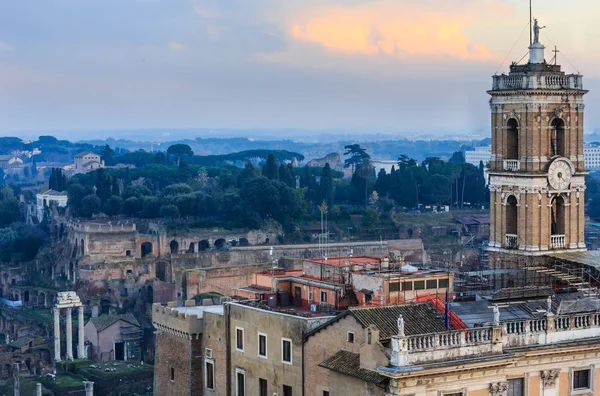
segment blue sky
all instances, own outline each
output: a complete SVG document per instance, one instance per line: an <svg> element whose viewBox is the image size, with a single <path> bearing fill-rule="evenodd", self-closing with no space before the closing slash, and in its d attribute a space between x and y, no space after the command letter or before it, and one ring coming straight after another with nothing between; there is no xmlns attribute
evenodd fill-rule
<svg viewBox="0 0 600 396"><path fill-rule="evenodd" d="M333 128L366 131L387 130L404 134L425 131L461 131L488 130L489 120L486 90L491 86L491 78L527 24L527 0L88 0L0 1L0 134L11 135L25 131L72 130L75 136L86 130L137 128ZM570 61L559 58L569 73L577 70L585 74L588 88L595 90L600 55L595 50L600 33L594 18L600 8L593 0L579 0L567 8L558 0L533 1L542 24L547 24L541 39L548 47L557 44ZM508 60L517 60L526 53L528 37L525 31ZM588 130L599 124L600 118L588 111ZM589 110L598 103L596 91L587 96Z"/></svg>

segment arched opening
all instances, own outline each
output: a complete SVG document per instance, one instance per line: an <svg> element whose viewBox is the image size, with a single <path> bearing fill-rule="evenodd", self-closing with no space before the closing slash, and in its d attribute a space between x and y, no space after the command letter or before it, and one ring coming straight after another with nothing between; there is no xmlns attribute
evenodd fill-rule
<svg viewBox="0 0 600 396"><path fill-rule="evenodd" d="M191 242L187 250L187 253L194 253L195 251L195 243L193 242Z"/></svg>
<svg viewBox="0 0 600 396"><path fill-rule="evenodd" d="M81 247L81 255L84 256L85 254L84 245L84 241L82 238L80 242L81 242L80 249Z"/></svg>
<svg viewBox="0 0 600 396"><path fill-rule="evenodd" d="M110 300L104 299L102 299L101 302L101 315L108 315L110 314L110 310L111 304Z"/></svg>
<svg viewBox="0 0 600 396"><path fill-rule="evenodd" d="M565 204L564 199L560 196L558 196L552 200L551 225L551 229L552 235L565 235Z"/></svg>
<svg viewBox="0 0 600 396"><path fill-rule="evenodd" d="M210 244L208 240L201 240L199 243L199 251L205 251L209 249L210 248Z"/></svg>
<svg viewBox="0 0 600 396"><path fill-rule="evenodd" d="M214 244L215 249L220 250L224 249L226 246L226 240L222 238L220 238L216 240Z"/></svg>
<svg viewBox="0 0 600 396"><path fill-rule="evenodd" d="M551 126L551 132L552 154L554 156L565 156L565 125L562 119L557 118L552 121Z"/></svg>
<svg viewBox="0 0 600 396"><path fill-rule="evenodd" d="M156 269L155 274L156 272L156 278L164 282L166 282L166 263L163 261L158 261L156 265Z"/></svg>
<svg viewBox="0 0 600 396"><path fill-rule="evenodd" d="M75 239L75 243L72 253L72 258L75 258L77 254L79 249L78 245L78 241L79 240Z"/></svg>
<svg viewBox="0 0 600 396"><path fill-rule="evenodd" d="M511 160L519 160L519 144L518 127L518 123L516 119L512 118L507 121L507 148L506 159Z"/></svg>
<svg viewBox="0 0 600 396"><path fill-rule="evenodd" d="M516 196L512 195L508 197L506 205L506 246L509 248L516 248L518 243L518 209Z"/></svg>
<svg viewBox="0 0 600 396"><path fill-rule="evenodd" d="M38 295L38 306L46 307L46 295L44 292L40 292Z"/></svg>
<svg viewBox="0 0 600 396"><path fill-rule="evenodd" d="M176 240L172 240L170 243L170 248L171 254L177 254L178 252L179 245L177 241Z"/></svg>
<svg viewBox="0 0 600 396"><path fill-rule="evenodd" d="M249 246L249 242L247 238L240 238L239 241L239 246Z"/></svg>
<svg viewBox="0 0 600 396"><path fill-rule="evenodd" d="M147 302L149 303L153 303L153 288L152 286L148 286L146 292L147 290Z"/></svg>
<svg viewBox="0 0 600 396"><path fill-rule="evenodd" d="M145 242L141 244L141 257L143 258L148 255L151 255L153 250L153 246L151 242Z"/></svg>
<svg viewBox="0 0 600 396"><path fill-rule="evenodd" d="M30 294L29 290L25 290L23 294L23 301L24 303L28 303L29 301Z"/></svg>

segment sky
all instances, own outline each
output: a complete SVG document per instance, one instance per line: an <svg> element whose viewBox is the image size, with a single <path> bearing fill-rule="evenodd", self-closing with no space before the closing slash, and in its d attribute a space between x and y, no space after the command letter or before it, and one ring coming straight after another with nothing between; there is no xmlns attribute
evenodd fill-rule
<svg viewBox="0 0 600 396"><path fill-rule="evenodd" d="M364 133L386 131L406 137L416 133L479 132L485 135L490 127L487 89L491 89L491 76L528 53L528 0L78 0L0 1L0 135L16 135L42 131L67 131L69 138L96 138L99 130L162 128L290 128L319 130L340 129ZM600 33L597 17L600 5L596 0L575 0L567 8L562 0L534 0L534 13L546 27L541 34L548 61L553 55L550 51L556 44L561 52L558 59L567 72L583 72L585 85L592 91L585 97L590 111L600 103L600 52L596 50ZM600 113L588 111L586 122L587 132L600 125Z"/></svg>

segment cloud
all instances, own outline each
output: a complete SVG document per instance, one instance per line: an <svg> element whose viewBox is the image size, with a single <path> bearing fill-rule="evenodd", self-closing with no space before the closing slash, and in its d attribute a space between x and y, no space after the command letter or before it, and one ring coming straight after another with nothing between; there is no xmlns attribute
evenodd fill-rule
<svg viewBox="0 0 600 396"><path fill-rule="evenodd" d="M186 49L188 47L180 42L172 41L169 43L169 49L173 51L181 51Z"/></svg>
<svg viewBox="0 0 600 396"><path fill-rule="evenodd" d="M375 0L370 2L361 2L348 5L315 3L288 16L287 21L288 33L292 40L298 43L307 43L321 46L331 52L369 56L384 55L403 58L423 55L446 56L464 60L487 61L494 59L491 51L482 43L476 42L468 35L467 30L480 20L494 17L511 12L511 7L505 3L498 0L456 0L451 3L445 0L424 0L417 2L394 0Z"/></svg>
<svg viewBox="0 0 600 396"><path fill-rule="evenodd" d="M216 12L204 9L205 8L196 7L195 10L196 14L197 14L202 17L208 19L216 19L220 17L220 15Z"/></svg>
<svg viewBox="0 0 600 396"><path fill-rule="evenodd" d="M0 40L0 53L9 52L15 51L14 50L14 48L10 45Z"/></svg>

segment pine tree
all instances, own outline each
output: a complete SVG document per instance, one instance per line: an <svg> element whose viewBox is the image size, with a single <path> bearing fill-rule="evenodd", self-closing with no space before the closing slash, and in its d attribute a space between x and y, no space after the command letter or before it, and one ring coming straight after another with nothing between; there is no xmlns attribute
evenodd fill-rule
<svg viewBox="0 0 600 396"><path fill-rule="evenodd" d="M120 190L118 180L118 178L114 177L112 177L112 187L111 191L113 196L115 196L119 197L120 195Z"/></svg>
<svg viewBox="0 0 600 396"><path fill-rule="evenodd" d="M285 164L281 164L279 167L279 180L287 185L292 188L295 188L295 180L290 173L288 168Z"/></svg>
<svg viewBox="0 0 600 396"><path fill-rule="evenodd" d="M320 186L319 191L320 193L319 200L325 201L328 207L332 207L333 205L334 189L332 171L329 163L326 163L325 167L324 167L320 181Z"/></svg>
<svg viewBox="0 0 600 396"><path fill-rule="evenodd" d="M269 154L264 170L264 176L272 180L278 180L279 178L279 172L277 164L275 158L273 154Z"/></svg>

